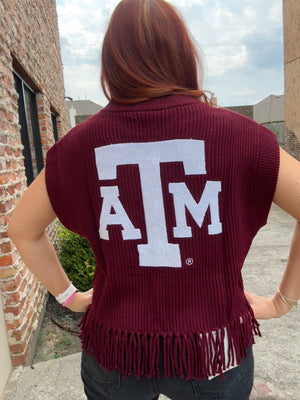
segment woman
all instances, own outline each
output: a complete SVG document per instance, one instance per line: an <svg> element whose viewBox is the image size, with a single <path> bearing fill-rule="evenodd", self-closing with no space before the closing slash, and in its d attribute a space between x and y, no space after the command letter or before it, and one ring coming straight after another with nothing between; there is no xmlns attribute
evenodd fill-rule
<svg viewBox="0 0 300 400"><path fill-rule="evenodd" d="M211 107L198 79L201 64L183 21L171 5L162 0L123 0L115 9L103 42L101 79L103 88L110 101L109 105L87 121L73 129L48 152L45 169L28 189L15 210L9 226L9 233L28 267L63 305L76 312L86 311L81 326L82 350L82 377L88 399L157 399L161 392L173 399L249 399L253 380L252 343L259 330L256 318L275 318L284 315L295 305L300 296L300 238L298 221L288 264L279 289L271 299L244 292L241 270L255 233L265 224L272 200L300 221L300 164L278 148L276 139L270 131L235 113ZM97 264L91 292L79 293L66 276L45 233L45 227L57 217L69 229L87 238L93 249Z"/></svg>

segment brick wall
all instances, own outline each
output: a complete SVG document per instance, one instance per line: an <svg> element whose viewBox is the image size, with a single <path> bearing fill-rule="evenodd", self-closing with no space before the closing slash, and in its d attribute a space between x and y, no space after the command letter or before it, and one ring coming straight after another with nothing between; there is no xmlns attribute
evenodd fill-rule
<svg viewBox="0 0 300 400"><path fill-rule="evenodd" d="M300 84L300 43L299 39L300 25L299 21L300 9L300 4L299 0L284 0L283 3L284 52L284 77L285 99L285 136L286 144L285 149L293 156L297 159L300 160Z"/></svg>
<svg viewBox="0 0 300 400"><path fill-rule="evenodd" d="M45 301L45 290L36 280L26 267L6 234L8 220L17 202L27 186L24 164L23 149L20 133L18 106L18 95L14 86L14 70L36 93L36 98L39 128L41 140L43 157L54 142L53 129L51 118L51 111L57 115L58 136L62 136L68 129L67 113L65 106L63 80L55 0L0 0L0 251L0 290L2 297L12 361L14 365L23 364L26 360L30 345L30 340L36 328L39 316Z"/></svg>
<svg viewBox="0 0 300 400"><path fill-rule="evenodd" d="M300 144L295 134L290 130L289 130L286 126L284 130L285 144L284 149L291 155L298 160L300 160Z"/></svg>

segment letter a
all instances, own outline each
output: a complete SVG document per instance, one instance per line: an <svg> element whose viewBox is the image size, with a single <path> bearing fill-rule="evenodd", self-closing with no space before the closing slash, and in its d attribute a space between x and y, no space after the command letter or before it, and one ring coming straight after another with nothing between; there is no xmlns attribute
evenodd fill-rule
<svg viewBox="0 0 300 400"><path fill-rule="evenodd" d="M99 234L102 239L109 240L109 234L107 228L108 225L120 225L123 227L122 236L124 240L136 240L141 239L141 233L140 229L135 228L129 218L126 212L119 199L119 191L117 186L112 186L108 187L101 187L100 189L101 197L103 197L103 203L100 217L100 221ZM115 214L111 214L111 209L114 208Z"/></svg>

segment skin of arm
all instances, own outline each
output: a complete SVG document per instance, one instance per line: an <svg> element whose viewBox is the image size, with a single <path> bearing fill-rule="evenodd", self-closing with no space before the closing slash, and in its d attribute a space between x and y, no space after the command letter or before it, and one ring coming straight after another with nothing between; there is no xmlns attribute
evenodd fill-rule
<svg viewBox="0 0 300 400"><path fill-rule="evenodd" d="M291 244L289 256L286 268L283 274L279 288L282 294L288 298L297 301L300 299L300 163L280 148L280 164L277 184L273 202L296 219L296 226ZM251 293L245 292L246 297L253 309L256 318L263 319L277 318L287 313L291 309L285 304L277 293L271 298L262 297Z"/></svg>
<svg viewBox="0 0 300 400"><path fill-rule="evenodd" d="M49 291L52 295L56 296L66 290L71 283L61 266L51 242L48 237L45 231L47 227L56 217L51 205L46 188L45 179L45 170L43 169L39 175L25 192L16 207L13 213L8 226L8 235L14 243L25 264L37 278ZM69 309L76 312L84 312L92 301L92 289L86 292L78 292L68 305Z"/></svg>

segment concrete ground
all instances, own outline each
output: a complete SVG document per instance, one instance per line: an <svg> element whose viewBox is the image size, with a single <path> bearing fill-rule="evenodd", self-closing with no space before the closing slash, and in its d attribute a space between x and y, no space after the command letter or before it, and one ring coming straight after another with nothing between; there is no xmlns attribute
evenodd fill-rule
<svg viewBox="0 0 300 400"><path fill-rule="evenodd" d="M263 338L258 338L254 347L255 361L255 383L250 399L263 400L300 400L300 336L299 332L300 324L299 312L300 308L292 310L289 314L278 320L261 321L261 330ZM243 274L246 289L260 295L272 296L280 282L281 276L286 264L291 239L295 222L277 207L272 206L268 224L259 233L254 241L250 252L246 260ZM7 386L3 400L85 400L80 377L80 354L78 353L60 359L43 362L30 367L19 367L15 369ZM165 396L161 396L160 400L166 400Z"/></svg>

